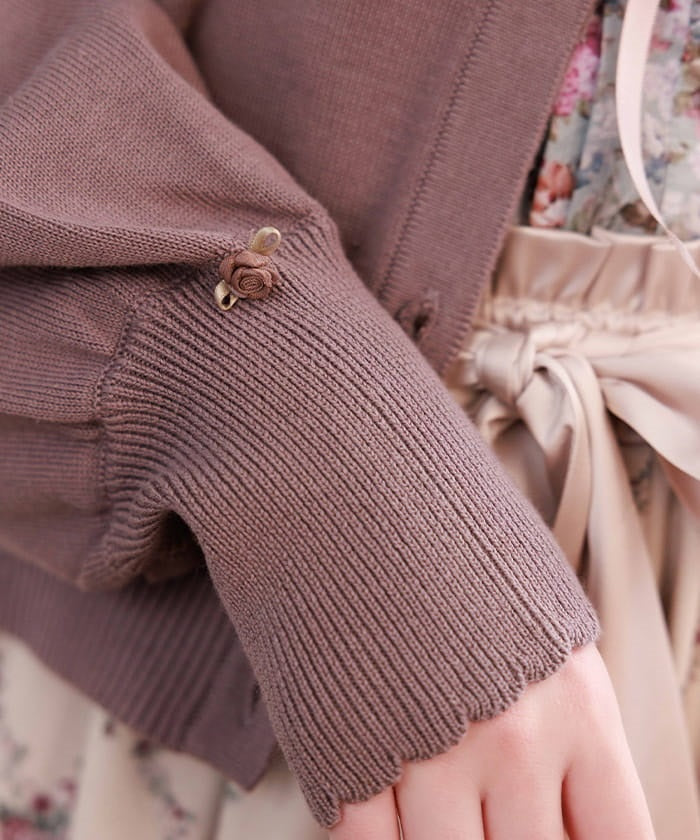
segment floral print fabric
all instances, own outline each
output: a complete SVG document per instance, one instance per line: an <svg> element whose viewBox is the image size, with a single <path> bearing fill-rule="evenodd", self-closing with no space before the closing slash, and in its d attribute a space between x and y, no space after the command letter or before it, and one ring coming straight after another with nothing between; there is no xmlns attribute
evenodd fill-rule
<svg viewBox="0 0 700 840"><path fill-rule="evenodd" d="M594 226L625 233L657 233L658 225L640 199L628 173L618 136L615 108L615 77L620 33L627 0L605 0L598 5L573 53L551 117L534 188L528 204L528 221L531 226L564 229L589 234ZM670 229L684 240L700 237L700 0L662 0L657 13L645 71L642 136L646 175L655 199Z"/></svg>
<svg viewBox="0 0 700 840"><path fill-rule="evenodd" d="M0 840L210 840L321 840L328 835L316 824L283 757L278 751L264 777L252 793L245 791L206 764L189 755L162 748L115 719L43 665L25 644L0 630Z"/></svg>

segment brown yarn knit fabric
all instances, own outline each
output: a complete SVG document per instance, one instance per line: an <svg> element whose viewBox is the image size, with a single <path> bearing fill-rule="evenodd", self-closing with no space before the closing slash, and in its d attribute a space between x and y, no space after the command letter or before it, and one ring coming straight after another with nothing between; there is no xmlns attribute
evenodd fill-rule
<svg viewBox="0 0 700 840"><path fill-rule="evenodd" d="M557 43L532 63L534 105L516 105L512 130L522 132L522 147L501 146L503 175L486 206L472 212L464 242L446 234L440 248L419 242L408 217L424 212L417 201L376 209L381 220L404 219L390 234L375 227L352 264L340 239L358 234L359 207L337 187L338 222L272 155L213 103L182 37L160 8L142 0L10 4L1 43L3 102L0 126L0 439L0 622L29 640L51 664L145 730L253 781L256 774L222 745L234 730L250 751L270 749L263 720L241 705L250 701L250 674L236 655L237 636L254 671L271 725L318 821L333 825L341 802L365 799L395 781L404 761L429 757L457 742L470 721L496 715L515 700L528 682L552 674L576 646L599 637L598 618L547 529L506 477L437 376L467 318L445 304L459 271L465 300L474 301L527 165L587 4L565 2L556 16L526 25ZM213 301L222 260L247 247L251 232L267 224L280 228L282 241L269 263L282 280L263 299L243 298L225 313ZM456 28L473 61L459 78L460 97L469 72L485 85L496 33L517 44L523 33L511 10L475 3ZM406 271L408 296L400 291L401 255L433 265L437 321L414 342L399 324L401 307L418 295L427 276ZM425 154L420 132L433 131L449 145L450 127L475 115L450 98L450 121L416 125L406 144ZM256 15L273 22L285 4L235 3L240 19L233 46ZM197 58L218 3L203 4L188 37ZM243 689L213 691L221 667L237 669ZM179 666L189 683L177 704L163 687ZM386 270L383 285L358 271L373 251ZM129 673L125 647L132 643L140 665L129 679L109 682L109 672ZM180 603L183 624L175 633L158 628ZM326 33L325 48L341 52L353 38ZM447 95L456 68L446 59L438 87ZM438 195L431 182L432 164L424 171L423 196ZM329 170L315 196L342 182ZM218 599L200 586L203 561ZM124 627L101 622L99 614L118 616L121 603ZM203 609L187 607L187 579ZM308 78L321 86L326 68L321 62ZM26 620L41 601L49 617ZM314 20L307 20L303 41L314 35ZM277 47L296 43L287 29ZM207 74L218 47L212 35ZM259 97L271 95L263 72ZM227 730L226 711L241 718ZM263 66L279 67L268 50ZM445 188L447 206L460 195ZM448 26L448 3L437 20ZM244 742L247 722L258 733ZM501 130L487 122L476 133Z"/></svg>

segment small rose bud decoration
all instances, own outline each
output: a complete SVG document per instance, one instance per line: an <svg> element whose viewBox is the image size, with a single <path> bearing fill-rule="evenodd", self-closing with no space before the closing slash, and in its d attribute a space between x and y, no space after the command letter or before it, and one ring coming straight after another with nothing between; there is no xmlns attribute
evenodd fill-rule
<svg viewBox="0 0 700 840"><path fill-rule="evenodd" d="M268 296L273 286L281 281L279 275L275 270L269 257L255 252L249 249L245 249L227 257L222 261L220 268L220 276L228 285L235 296L241 298L263 299Z"/></svg>
<svg viewBox="0 0 700 840"><path fill-rule="evenodd" d="M281 277L275 269L269 256L277 247L282 237L276 228L268 227L257 231L251 239L249 246L225 257L222 261L219 268L220 281L215 290L215 297L220 308L224 310L230 309L239 297L259 300L268 297L273 286L281 284Z"/></svg>

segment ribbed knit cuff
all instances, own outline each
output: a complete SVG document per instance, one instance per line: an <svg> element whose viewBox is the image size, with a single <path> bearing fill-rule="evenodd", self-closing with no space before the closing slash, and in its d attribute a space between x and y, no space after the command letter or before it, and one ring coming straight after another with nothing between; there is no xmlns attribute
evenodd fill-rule
<svg viewBox="0 0 700 840"><path fill-rule="evenodd" d="M285 236L273 259L284 281L264 300L243 299L225 313L215 307L216 266L186 278L166 294L159 292L137 309L105 388L107 482L116 521L107 570L96 562L84 572L94 585L120 567L133 575L134 537L148 532L165 510L174 510L189 525L203 550L214 584L255 670L279 742L317 820L327 827L338 821L340 803L367 799L398 779L405 761L429 758L458 742L470 721L491 717L514 703L528 682L553 674L575 647L599 637L600 625L591 604L538 515L512 485L461 409L407 336L365 288L342 253L335 226L311 224Z"/></svg>

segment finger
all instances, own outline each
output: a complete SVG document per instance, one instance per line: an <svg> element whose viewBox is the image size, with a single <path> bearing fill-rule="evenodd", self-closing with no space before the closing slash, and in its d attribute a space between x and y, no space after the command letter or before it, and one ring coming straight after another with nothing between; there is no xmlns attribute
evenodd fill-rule
<svg viewBox="0 0 700 840"><path fill-rule="evenodd" d="M345 803L342 808L342 820L330 830L330 840L399 840L398 822L394 792L394 788L388 788L366 801L357 803Z"/></svg>
<svg viewBox="0 0 700 840"><path fill-rule="evenodd" d="M396 787L396 799L402 827L404 840L434 840L439 837L451 840L484 840L480 791L474 775L470 773L466 762L458 760L460 753L449 751L427 761L410 763L405 768L402 776Z"/></svg>
<svg viewBox="0 0 700 840"><path fill-rule="evenodd" d="M571 840L586 840L591 837L620 838L634 837L640 840L654 840L655 836L646 800L624 734L609 742L596 742L596 749L581 751L566 775L563 783L562 802L564 822Z"/></svg>
<svg viewBox="0 0 700 840"><path fill-rule="evenodd" d="M487 791L483 807L486 836L491 840L530 840L534 838L541 840L564 840L564 823L562 811L562 791L560 774L554 778L543 768L534 767L532 771L514 772L507 768L509 760L503 757L504 779Z"/></svg>

